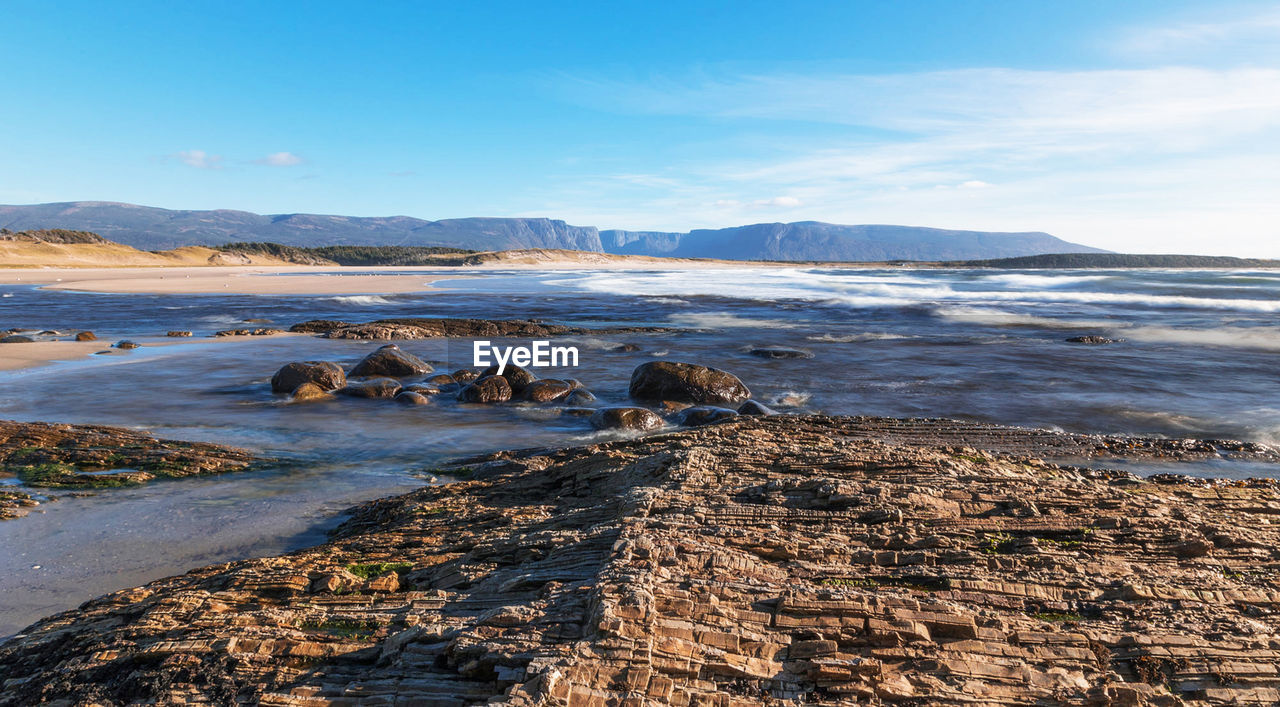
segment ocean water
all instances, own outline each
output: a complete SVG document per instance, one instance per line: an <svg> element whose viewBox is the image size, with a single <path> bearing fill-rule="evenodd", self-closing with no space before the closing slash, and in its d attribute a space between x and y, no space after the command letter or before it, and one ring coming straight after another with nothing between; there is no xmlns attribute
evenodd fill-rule
<svg viewBox="0 0 1280 707"><path fill-rule="evenodd" d="M1087 432L1238 439L1280 444L1280 272L1216 270L1070 271L742 268L704 271L484 271L436 284L444 290L422 294L362 294L337 296L117 295L0 286L0 327L94 331L107 342L126 337L145 344L139 349L0 375L0 418L125 425L167 436L243 446L294 462L278 470L161 483L48 503L34 516L0 526L0 635L12 633L34 618L93 596L204 563L277 552L316 542L350 504L431 482L435 465L450 457L512 447L561 445L598 439L582 419L531 406L466 406L445 399L424 408L407 408L384 401L345 400L313 405L288 405L269 393L268 378L284 362L310 358L354 362L379 344L301 337L201 340L215 330L243 326L246 319L267 319L280 328L314 317L357 321L406 316L530 318L594 327L620 324L677 326L681 333L578 336L579 368L538 373L578 378L605 402L623 402L633 367L658 358L688 361L733 371L765 402L784 412L946 417ZM470 364L470 341L401 341L401 346L446 370ZM809 359L766 360L748 353L761 346L801 347L814 355ZM1229 476L1245 473L1219 463L1181 466L1176 471ZM1066 343L1068 337L1093 334L1126 340L1102 347ZM198 338L174 344L162 334L169 329L192 329ZM635 353L613 352L619 343L637 344ZM1248 475L1273 475L1268 468L1248 468Z"/></svg>

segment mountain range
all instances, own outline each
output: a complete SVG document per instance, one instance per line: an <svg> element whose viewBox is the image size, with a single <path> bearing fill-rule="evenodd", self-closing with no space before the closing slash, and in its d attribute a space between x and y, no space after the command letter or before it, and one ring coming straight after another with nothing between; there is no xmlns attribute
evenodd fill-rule
<svg viewBox="0 0 1280 707"><path fill-rule="evenodd" d="M988 232L887 225L840 225L812 221L758 224L723 229L670 232L603 230L546 218L466 218L431 221L404 216L369 217L305 214L264 215L234 210L174 210L112 202L65 202L44 204L0 206L0 227L16 231L34 229L68 229L95 232L113 241L148 250L249 241L270 242L293 246L362 245L444 246L486 251L531 248L553 248L617 254L680 257L706 257L741 260L824 260L829 261L952 260L1010 257L1051 253L1098 253L1107 251L1071 243L1042 232Z"/></svg>

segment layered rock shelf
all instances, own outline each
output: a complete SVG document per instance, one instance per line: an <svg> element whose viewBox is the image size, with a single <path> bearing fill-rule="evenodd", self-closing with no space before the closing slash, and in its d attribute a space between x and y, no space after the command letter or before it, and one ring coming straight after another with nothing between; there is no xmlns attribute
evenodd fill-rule
<svg viewBox="0 0 1280 707"><path fill-rule="evenodd" d="M118 427L0 420L0 478L16 477L28 486L69 489L83 489L140 484L158 477L172 478L244 470L262 460L245 450L214 444L160 439L148 434ZM0 496L0 518L21 515L20 509L31 506L29 495L11 489L9 497Z"/></svg>
<svg viewBox="0 0 1280 707"><path fill-rule="evenodd" d="M127 704L404 705L879 704L934 705L1275 704L1280 701L1280 493L1270 481L1205 482L1168 475L1151 480L1046 461L1045 457L1217 455L1231 445L1073 436L944 421L786 416L745 417L668 434L575 448L496 453L441 471L460 480L363 505L327 544L290 555L217 565L109 595L40 622L0 649L0 704ZM1265 458L1269 450L1238 448L1233 453Z"/></svg>
<svg viewBox="0 0 1280 707"><path fill-rule="evenodd" d="M326 338L370 340L406 340L453 337L471 338L478 337L498 337L531 338L586 334L659 333L676 331L670 327L624 326L590 328L550 323L536 320L499 320L456 318L393 318L364 323L355 323L333 320L311 320L293 325L289 332L318 334Z"/></svg>

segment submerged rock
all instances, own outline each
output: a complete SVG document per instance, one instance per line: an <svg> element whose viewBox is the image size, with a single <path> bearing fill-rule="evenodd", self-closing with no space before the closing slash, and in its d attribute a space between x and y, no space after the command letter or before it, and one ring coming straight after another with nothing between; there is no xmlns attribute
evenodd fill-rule
<svg viewBox="0 0 1280 707"><path fill-rule="evenodd" d="M490 375L479 378L462 389L458 395L458 401L473 403L493 403L509 401L512 397L513 392L507 379L501 376Z"/></svg>
<svg viewBox="0 0 1280 707"><path fill-rule="evenodd" d="M737 409L738 415L775 415L777 412L765 405L755 400L747 400Z"/></svg>
<svg viewBox="0 0 1280 707"><path fill-rule="evenodd" d="M420 393L406 390L403 390L394 396L394 401L409 406L426 405L431 403L430 398Z"/></svg>
<svg viewBox="0 0 1280 707"><path fill-rule="evenodd" d="M389 344L381 347L357 363L347 375L352 378L375 376L383 376L397 378L429 374L434 370L430 365L413 355L403 351L395 344Z"/></svg>
<svg viewBox="0 0 1280 707"><path fill-rule="evenodd" d="M681 426L692 427L710 424L737 417L738 413L734 410L711 406L696 406L684 410L679 414L678 421Z"/></svg>
<svg viewBox="0 0 1280 707"><path fill-rule="evenodd" d="M564 399L564 404L572 406L581 406L588 405L597 401L597 397L590 392L584 389L578 389L570 392Z"/></svg>
<svg viewBox="0 0 1280 707"><path fill-rule="evenodd" d="M644 431L656 429L663 426L663 420L655 413L645 408L637 407L610 407L597 410L591 415L590 422L593 427L603 430L610 429L640 430Z"/></svg>
<svg viewBox="0 0 1280 707"><path fill-rule="evenodd" d="M1073 343L1091 345L1102 345L1120 343L1124 341L1123 339L1112 339L1107 337L1095 335L1082 336L1072 337L1065 339L1066 342Z"/></svg>
<svg viewBox="0 0 1280 707"><path fill-rule="evenodd" d="M337 390L338 394L354 397L365 398L393 398L401 389L400 382L392 378L379 377L355 381L349 381L346 386Z"/></svg>
<svg viewBox="0 0 1280 707"><path fill-rule="evenodd" d="M750 390L733 374L717 369L693 364L670 361L654 361L637 366L631 377L629 391L631 397L638 400L686 402L696 404L737 404L750 397Z"/></svg>
<svg viewBox="0 0 1280 707"><path fill-rule="evenodd" d="M749 355L770 359L810 359L814 357L813 353L809 351L800 349L781 347L762 347L760 348L754 348L749 351Z"/></svg>
<svg viewBox="0 0 1280 707"><path fill-rule="evenodd" d="M324 391L334 390L347 385L347 378L341 367L336 363L325 361L290 362L279 369L273 376L271 380L272 391L276 393L292 393L304 383L312 383Z"/></svg>
<svg viewBox="0 0 1280 707"><path fill-rule="evenodd" d="M405 385L401 390L415 393L426 396L432 396L440 394L442 391L440 387L424 383Z"/></svg>
<svg viewBox="0 0 1280 707"><path fill-rule="evenodd" d="M0 338L0 343L34 343L35 339L29 336L16 334L12 334Z"/></svg>

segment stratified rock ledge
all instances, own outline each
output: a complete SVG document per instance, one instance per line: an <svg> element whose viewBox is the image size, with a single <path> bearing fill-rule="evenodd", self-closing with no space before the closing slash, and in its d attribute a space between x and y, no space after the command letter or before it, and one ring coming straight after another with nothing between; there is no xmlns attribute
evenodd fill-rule
<svg viewBox="0 0 1280 707"><path fill-rule="evenodd" d="M330 544L281 557L217 565L110 595L36 624L0 650L0 702L321 705L907 704L926 705L1280 703L1280 586L1280 493L1268 482L1141 481L1125 473L1088 471L1039 461L1033 453L1093 453L1159 455L1161 443L1105 444L1094 438L933 421L749 416L671 434L564 450L493 454L452 472L464 480L363 505ZM1178 441L1190 455L1205 447Z"/></svg>

